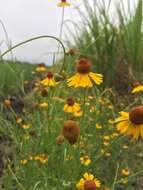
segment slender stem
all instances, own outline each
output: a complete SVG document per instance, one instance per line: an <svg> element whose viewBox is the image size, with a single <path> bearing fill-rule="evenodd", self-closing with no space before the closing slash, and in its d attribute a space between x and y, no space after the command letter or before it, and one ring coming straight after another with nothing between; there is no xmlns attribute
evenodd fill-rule
<svg viewBox="0 0 143 190"><path fill-rule="evenodd" d="M65 13L64 8L63 6L62 11L62 15L61 22L59 35L59 39L62 40L62 35L64 22L64 11ZM58 56L60 48L58 44L57 56Z"/></svg>
<svg viewBox="0 0 143 190"><path fill-rule="evenodd" d="M19 181L17 177L14 173L9 164L8 167L8 168L10 172L14 178L21 190L26 190L23 186Z"/></svg>
<svg viewBox="0 0 143 190"><path fill-rule="evenodd" d="M62 37L63 28L64 22L64 16L65 10L63 6L62 11L62 13L61 24L59 36L60 41Z"/></svg>
<svg viewBox="0 0 143 190"><path fill-rule="evenodd" d="M137 172L132 175L128 176L127 180L128 179L129 181L129 179L137 176L142 173L143 173L143 169ZM115 182L117 183L114 184L118 184L123 181L122 180L122 179L121 179Z"/></svg>
<svg viewBox="0 0 143 190"><path fill-rule="evenodd" d="M0 20L0 25L1 23L5 36L6 40L6 44L9 50L10 47L11 49L11 43L10 43L8 34L5 26L2 20ZM13 59L13 54L11 50L11 55Z"/></svg>
<svg viewBox="0 0 143 190"><path fill-rule="evenodd" d="M12 50L16 48L32 41L44 38L50 38L55 40L58 41L61 46L62 46L64 54L63 63L63 64L60 71L58 72L61 73L64 67L65 63L65 61L66 51L64 46L60 39L57 38L53 36L47 35L43 35L41 36L37 36L29 39L25 41L19 43L13 46L4 52L0 55L0 58L4 58L2 57L4 56L8 53L12 51Z"/></svg>
<svg viewBox="0 0 143 190"><path fill-rule="evenodd" d="M113 184L112 189L113 190L115 189L115 185L117 180L119 168L119 162L117 165L115 176Z"/></svg>

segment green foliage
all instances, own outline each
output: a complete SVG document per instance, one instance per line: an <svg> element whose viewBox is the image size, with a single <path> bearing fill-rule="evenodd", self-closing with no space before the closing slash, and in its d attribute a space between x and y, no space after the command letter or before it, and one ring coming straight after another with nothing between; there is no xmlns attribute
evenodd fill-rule
<svg viewBox="0 0 143 190"><path fill-rule="evenodd" d="M94 6L90 6L87 0L84 0L85 13L78 9L81 16L82 22L81 28L78 29L83 32L73 34L75 45L82 55L90 57L97 71L101 72L105 75L105 79L107 84L111 84L114 79L116 70L117 70L120 63L126 63L130 67L131 65L134 74L138 79L142 79L143 59L143 45L142 18L143 14L142 8L143 4L142 0L138 0L136 7L134 6L133 11L131 8L133 3L129 0L128 3L128 8L125 12L126 7L123 0L118 3L115 1L110 1L108 5L104 0L97 2L93 2ZM115 5L115 9L116 23L114 23L113 18L115 16L109 13L111 6L111 2Z"/></svg>
<svg viewBox="0 0 143 190"><path fill-rule="evenodd" d="M16 62L4 61L0 61L0 95L5 95L12 94L14 91L19 89L20 90L23 85L24 80L27 80L31 78L31 74L32 70L34 67L34 65L32 65L24 63Z"/></svg>

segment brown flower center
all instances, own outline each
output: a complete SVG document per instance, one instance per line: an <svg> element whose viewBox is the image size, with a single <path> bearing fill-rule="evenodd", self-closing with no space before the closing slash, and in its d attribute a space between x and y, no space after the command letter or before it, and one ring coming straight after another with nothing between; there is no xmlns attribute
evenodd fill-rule
<svg viewBox="0 0 143 190"><path fill-rule="evenodd" d="M63 3L67 1L65 0L61 0Z"/></svg>
<svg viewBox="0 0 143 190"><path fill-rule="evenodd" d="M74 104L75 103L73 98L69 98L67 99L67 103L69 106L73 106Z"/></svg>
<svg viewBox="0 0 143 190"><path fill-rule="evenodd" d="M73 120L67 120L64 124L62 132L63 136L68 140L70 144L72 144L76 143L80 132L80 130L79 126L77 122Z"/></svg>
<svg viewBox="0 0 143 190"><path fill-rule="evenodd" d="M81 58L78 62L77 60L76 66L77 72L82 74L86 74L90 72L91 68L91 64L89 60L86 58Z"/></svg>
<svg viewBox="0 0 143 190"><path fill-rule="evenodd" d="M141 84L137 81L133 83L133 87L137 87Z"/></svg>
<svg viewBox="0 0 143 190"><path fill-rule="evenodd" d="M74 56L76 53L76 49L73 48L71 49L67 52L67 55Z"/></svg>
<svg viewBox="0 0 143 190"><path fill-rule="evenodd" d="M45 67L45 64L43 63L38 64L39 67Z"/></svg>
<svg viewBox="0 0 143 190"><path fill-rule="evenodd" d="M129 118L132 123L136 125L138 125L143 124L143 106L141 106L134 108L129 114Z"/></svg>
<svg viewBox="0 0 143 190"><path fill-rule="evenodd" d="M47 74L47 78L49 78L49 79L53 77L53 73L52 72L48 72Z"/></svg>
<svg viewBox="0 0 143 190"><path fill-rule="evenodd" d="M96 186L95 182L91 180L87 180L86 182L85 180L84 186L84 190L96 190Z"/></svg>
<svg viewBox="0 0 143 190"><path fill-rule="evenodd" d="M47 96L48 95L48 91L46 89L42 89L41 94L43 97Z"/></svg>

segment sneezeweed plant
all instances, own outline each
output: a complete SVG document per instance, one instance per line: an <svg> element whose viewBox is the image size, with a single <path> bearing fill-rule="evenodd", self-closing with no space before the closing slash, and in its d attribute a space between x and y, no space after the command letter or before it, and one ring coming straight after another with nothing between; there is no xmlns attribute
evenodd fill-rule
<svg viewBox="0 0 143 190"><path fill-rule="evenodd" d="M42 64L38 65L34 71L34 76L35 85L30 92L26 93L22 91L24 98L24 102L25 106L20 113L12 109L11 103L9 97L3 103L2 108L8 113L4 119L0 120L0 125L4 124L7 131L5 133L9 133L14 146L12 155L8 161L8 168L6 165L3 183L6 190L20 189L24 190L35 189L51 189L76 190L95 190L99 189L104 190L115 190L121 183L121 188L129 190L132 189L132 182L129 183L133 177L143 172L142 170L135 173L132 171L140 170L142 163L142 156L141 151L138 146L139 151L134 149L134 146L130 146L130 138L120 138L119 133L128 135L137 140L143 137L143 106L139 106L128 112L120 112L121 116L114 121L115 115L118 109L110 96L112 94L114 99L116 95L112 89L106 89L97 93L95 86L102 84L104 75L92 72L92 64L89 58L85 57L79 58L76 62L74 61L80 54L77 48L69 50L65 53L69 60L65 59L67 62L55 78L55 64L52 68L53 73L49 71L49 68ZM70 79L69 72L72 76L72 70L66 68L69 62L75 64L76 73ZM58 6L64 8L71 5L68 0L59 0ZM142 91L142 85L138 85L133 91L133 93ZM63 74L63 79L68 79L67 84L62 80L55 80ZM86 98L82 99L82 93L88 89L88 94L85 93ZM63 26L64 16L64 11L62 17L61 32ZM102 184L92 173L102 179ZM9 112L13 116L9 122ZM140 164L135 164L138 157ZM138 140L134 142L136 148ZM117 126L117 131L114 126L115 122ZM106 92L110 92L110 95Z"/></svg>
<svg viewBox="0 0 143 190"><path fill-rule="evenodd" d="M122 174L126 176L130 175L130 172L128 168L123 168L122 170Z"/></svg>
<svg viewBox="0 0 143 190"><path fill-rule="evenodd" d="M57 85L59 83L55 81L53 73L49 71L44 79L40 82L43 86L48 87L52 87Z"/></svg>
<svg viewBox="0 0 143 190"><path fill-rule="evenodd" d="M133 85L134 87L132 91L132 93L134 93L143 92L143 85L138 82L135 82Z"/></svg>
<svg viewBox="0 0 143 190"><path fill-rule="evenodd" d="M65 7L70 6L70 3L66 0L60 0L60 2L58 4L59 7Z"/></svg>
<svg viewBox="0 0 143 190"><path fill-rule="evenodd" d="M131 136L134 140L138 140L139 137L143 138L143 106L139 106L134 108L129 112L120 112L120 117L118 117L115 121L117 124L117 129L121 134L125 134Z"/></svg>
<svg viewBox="0 0 143 190"><path fill-rule="evenodd" d="M85 155L85 156L80 157L81 164L85 165L86 166L90 165L92 161L91 160L89 156Z"/></svg>
<svg viewBox="0 0 143 190"><path fill-rule="evenodd" d="M93 86L93 82L98 85L100 85L103 81L103 76L100 74L95 73L91 72L91 63L89 59L85 58L82 58L76 62L76 69L77 73L75 75L68 79L68 86L71 87L72 87L72 86L76 88L79 87L85 88L87 87L91 87Z"/></svg>
<svg viewBox="0 0 143 190"><path fill-rule="evenodd" d="M69 113L75 113L79 111L81 110L79 109L81 109L79 104L75 102L76 101L72 98L68 98L67 101L67 102L64 106L63 111Z"/></svg>
<svg viewBox="0 0 143 190"><path fill-rule="evenodd" d="M80 179L76 186L78 190L95 190L99 188L100 188L101 184L99 180L98 179L94 177L95 176L90 173L86 173L82 176L84 177Z"/></svg>
<svg viewBox="0 0 143 190"><path fill-rule="evenodd" d="M76 143L78 139L79 133L80 135L80 130L79 125L76 121L72 120L69 120L65 121L62 131L63 136L66 138L71 145Z"/></svg>
<svg viewBox="0 0 143 190"><path fill-rule="evenodd" d="M48 107L48 103L46 102L42 102L44 103L41 103L37 106L42 109L47 109Z"/></svg>
<svg viewBox="0 0 143 190"><path fill-rule="evenodd" d="M45 65L45 64L42 63L37 66L39 67L36 67L36 72L40 72L40 73L48 71L47 70L47 69Z"/></svg>

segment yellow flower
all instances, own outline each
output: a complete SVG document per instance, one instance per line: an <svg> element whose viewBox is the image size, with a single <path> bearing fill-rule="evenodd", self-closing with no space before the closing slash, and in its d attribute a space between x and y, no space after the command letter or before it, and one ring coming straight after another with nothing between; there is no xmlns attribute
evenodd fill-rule
<svg viewBox="0 0 143 190"><path fill-rule="evenodd" d="M122 174L126 176L128 176L130 173L128 168L124 168L123 170L122 168Z"/></svg>
<svg viewBox="0 0 143 190"><path fill-rule="evenodd" d="M85 155L87 156L80 157L80 160L83 165L88 166L90 163L91 165L91 158L90 160L89 156Z"/></svg>
<svg viewBox="0 0 143 190"><path fill-rule="evenodd" d="M100 85L103 81L103 76L100 74L95 73L91 72L90 73L91 68L91 64L89 60L85 58L81 58L83 59L78 60L76 64L77 73L75 75L68 79L68 86L70 87L72 86L76 88L79 87L85 88L87 87L91 87L93 86L93 82L94 82L98 85Z"/></svg>
<svg viewBox="0 0 143 190"><path fill-rule="evenodd" d="M133 85L134 87L132 91L132 93L137 93L143 91L143 84L142 86L139 82L135 82Z"/></svg>
<svg viewBox="0 0 143 190"><path fill-rule="evenodd" d="M28 160L24 159L19 161L21 162L20 163L23 165L27 164Z"/></svg>
<svg viewBox="0 0 143 190"><path fill-rule="evenodd" d="M80 117L84 114L83 113L81 110L77 110L79 111L74 112L74 116L79 117Z"/></svg>
<svg viewBox="0 0 143 190"><path fill-rule="evenodd" d="M3 101L5 102L4 103L5 107L10 108L12 103L11 102L11 101L7 99Z"/></svg>
<svg viewBox="0 0 143 190"><path fill-rule="evenodd" d="M125 179L126 178L121 178L122 185L123 184L127 184L128 183L128 179L127 178Z"/></svg>
<svg viewBox="0 0 143 190"><path fill-rule="evenodd" d="M113 109L113 105L109 104L111 105L108 105L108 107L109 109Z"/></svg>
<svg viewBox="0 0 143 190"><path fill-rule="evenodd" d="M120 117L118 117L115 121L116 124L117 122L117 129L121 134L125 134L133 137L134 140L136 140L140 137L142 137L143 139L143 106L139 106L135 108L128 113L129 112L120 112Z"/></svg>
<svg viewBox="0 0 143 190"><path fill-rule="evenodd" d="M110 137L108 136L104 136L104 145L107 146L109 145L110 141Z"/></svg>
<svg viewBox="0 0 143 190"><path fill-rule="evenodd" d="M62 1L58 3L59 8L60 7L63 7L70 6L70 4L71 3L67 2L67 0L60 0Z"/></svg>
<svg viewBox="0 0 143 190"><path fill-rule="evenodd" d="M42 109L48 108L48 103L46 102L41 103L39 104L39 108L44 108Z"/></svg>
<svg viewBox="0 0 143 190"><path fill-rule="evenodd" d="M45 72L46 70L45 64L39 64L37 68L36 67L36 72Z"/></svg>
<svg viewBox="0 0 143 190"><path fill-rule="evenodd" d="M140 85L136 87L132 90L132 93L135 93L143 91L143 85Z"/></svg>
<svg viewBox="0 0 143 190"><path fill-rule="evenodd" d="M90 189L95 190L97 189L95 188L100 188L101 184L99 180L95 178L92 174L88 173L86 173L83 175L83 179L82 177L76 185L77 189L80 190L92 190Z"/></svg>
<svg viewBox="0 0 143 190"><path fill-rule="evenodd" d="M20 117L16 117L16 123L19 124L23 121L22 120Z"/></svg>
<svg viewBox="0 0 143 190"><path fill-rule="evenodd" d="M88 96L89 101L90 100L94 99L94 96Z"/></svg>
<svg viewBox="0 0 143 190"><path fill-rule="evenodd" d="M117 137L118 137L119 134L117 133L113 133L112 135L111 133L111 138L113 138L113 139Z"/></svg>
<svg viewBox="0 0 143 190"><path fill-rule="evenodd" d="M109 152L105 152L105 156L108 157L112 156L111 155L111 153Z"/></svg>
<svg viewBox="0 0 143 190"><path fill-rule="evenodd" d="M105 152L105 150L103 149L101 149L101 153L104 154Z"/></svg>
<svg viewBox="0 0 143 190"><path fill-rule="evenodd" d="M33 160L35 158L33 156L29 156L29 160Z"/></svg>
<svg viewBox="0 0 143 190"><path fill-rule="evenodd" d="M99 104L104 105L105 103L105 102L104 98L100 97L98 101Z"/></svg>
<svg viewBox="0 0 143 190"><path fill-rule="evenodd" d="M35 156L34 160L39 161L43 164L46 164L48 161L48 156L44 154L40 154L36 156Z"/></svg>
<svg viewBox="0 0 143 190"><path fill-rule="evenodd" d="M102 129L102 125L101 125L97 123L96 126L97 129Z"/></svg>
<svg viewBox="0 0 143 190"><path fill-rule="evenodd" d="M22 127L24 129L28 129L32 126L29 124L23 124Z"/></svg>
<svg viewBox="0 0 143 190"><path fill-rule="evenodd" d="M74 113L80 110L80 105L79 104L75 102L73 98L69 98L68 97L67 102L64 107L63 110L64 112L73 113Z"/></svg>
<svg viewBox="0 0 143 190"><path fill-rule="evenodd" d="M128 149L128 145L123 145L122 148L124 149Z"/></svg>
<svg viewBox="0 0 143 190"><path fill-rule="evenodd" d="M53 72L48 72L46 78L41 81L40 83L44 86L49 87L50 86L54 86L58 84L58 82L56 82L52 73Z"/></svg>

